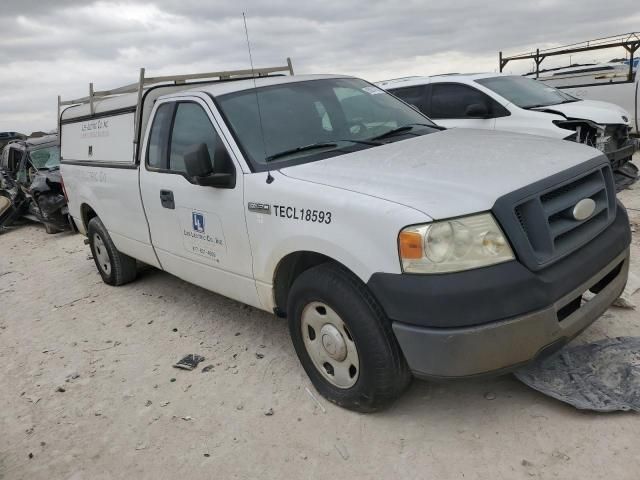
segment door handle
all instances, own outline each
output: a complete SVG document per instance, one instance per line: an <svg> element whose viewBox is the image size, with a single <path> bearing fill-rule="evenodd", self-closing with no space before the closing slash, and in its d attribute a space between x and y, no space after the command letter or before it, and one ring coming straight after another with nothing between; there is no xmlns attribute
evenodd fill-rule
<svg viewBox="0 0 640 480"><path fill-rule="evenodd" d="M171 209L175 209L175 203L174 199L173 192L168 190L160 190L160 197L161 203L164 208Z"/></svg>

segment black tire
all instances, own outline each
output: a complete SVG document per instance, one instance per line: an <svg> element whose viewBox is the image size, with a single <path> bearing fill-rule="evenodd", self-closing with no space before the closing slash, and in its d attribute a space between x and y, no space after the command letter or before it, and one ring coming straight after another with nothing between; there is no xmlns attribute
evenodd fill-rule
<svg viewBox="0 0 640 480"><path fill-rule="evenodd" d="M122 285L132 281L136 278L137 272L137 264L135 259L124 254L118 251L103 224L98 217L93 217L88 224L88 232L89 242L94 261L99 272L104 282L109 285L116 286ZM100 258L108 259L108 264L101 264Z"/></svg>
<svg viewBox="0 0 640 480"><path fill-rule="evenodd" d="M387 317L378 303L364 284L350 272L335 264L327 263L312 268L304 272L295 280L288 298L288 320L290 333L294 347L304 369L318 392L328 400L342 407L359 412L372 412L387 407L403 393L410 384L412 377ZM341 389L330 382L314 363L305 345L302 314L305 308L319 301L335 311L345 325L347 334L355 345L359 362L359 371L354 385Z"/></svg>

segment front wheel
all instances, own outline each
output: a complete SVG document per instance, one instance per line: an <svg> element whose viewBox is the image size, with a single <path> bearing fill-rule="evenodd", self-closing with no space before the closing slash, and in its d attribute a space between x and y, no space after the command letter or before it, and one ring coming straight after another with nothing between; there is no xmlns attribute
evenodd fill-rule
<svg viewBox="0 0 640 480"><path fill-rule="evenodd" d="M136 260L118 251L104 226L98 217L94 217L89 221L88 230L89 243L96 266L104 282L110 285L117 286L133 281L137 274L137 267Z"/></svg>
<svg viewBox="0 0 640 480"><path fill-rule="evenodd" d="M296 351L302 365L318 392L330 401L342 407L361 412L372 412L386 407L399 397L411 382L411 375L391 328L389 321L373 296L361 281L345 269L332 264L323 264L303 272L293 284L289 298L288 313L290 334Z"/></svg>

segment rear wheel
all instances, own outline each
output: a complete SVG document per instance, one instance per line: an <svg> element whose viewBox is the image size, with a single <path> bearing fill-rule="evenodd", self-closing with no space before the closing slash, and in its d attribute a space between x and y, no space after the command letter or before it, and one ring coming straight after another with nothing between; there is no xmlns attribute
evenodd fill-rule
<svg viewBox="0 0 640 480"><path fill-rule="evenodd" d="M289 327L293 343L302 365L318 392L330 401L346 408L361 412L372 412L388 406L406 389L411 380L411 375L391 328L389 321L373 296L361 281L345 269L333 264L323 264L303 272L294 283L290 292L288 309Z"/></svg>
<svg viewBox="0 0 640 480"><path fill-rule="evenodd" d="M96 266L104 282L110 285L117 286L133 281L137 273L137 267L136 260L118 251L101 221L98 217L94 217L89 221L88 228L89 243Z"/></svg>

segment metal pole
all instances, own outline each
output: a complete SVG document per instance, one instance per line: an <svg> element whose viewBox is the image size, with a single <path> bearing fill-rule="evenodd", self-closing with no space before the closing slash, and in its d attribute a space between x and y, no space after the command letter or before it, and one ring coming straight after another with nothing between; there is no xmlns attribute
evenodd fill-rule
<svg viewBox="0 0 640 480"><path fill-rule="evenodd" d="M499 72L502 73L503 69L503 62L502 60L503 54L501 50L499 53Z"/></svg>
<svg viewBox="0 0 640 480"><path fill-rule="evenodd" d="M535 60L536 64L536 79L540 78L539 77L539 67L540 63L539 58L539 48L537 48L536 51L536 56Z"/></svg>
<svg viewBox="0 0 640 480"><path fill-rule="evenodd" d="M133 152L133 162L135 163L137 158L139 143L138 139L142 115L142 99L144 84L145 69L144 67L140 69L139 76L137 102L136 109L134 117L134 136L133 141L134 145Z"/></svg>
<svg viewBox="0 0 640 480"><path fill-rule="evenodd" d="M90 110L90 114L93 115L94 113L94 107L93 98L94 92L93 83L90 83L89 86L89 94Z"/></svg>
<svg viewBox="0 0 640 480"><path fill-rule="evenodd" d="M57 97L57 120L56 125L57 123L58 142L58 146L60 145L61 125L61 121L60 117L61 111L60 113L61 107L61 97L59 94Z"/></svg>
<svg viewBox="0 0 640 480"><path fill-rule="evenodd" d="M292 75L293 77L294 73L291 59L288 57L287 57L287 63L291 77Z"/></svg>

